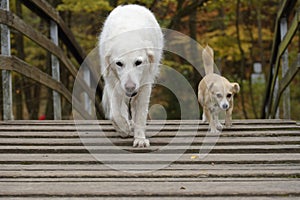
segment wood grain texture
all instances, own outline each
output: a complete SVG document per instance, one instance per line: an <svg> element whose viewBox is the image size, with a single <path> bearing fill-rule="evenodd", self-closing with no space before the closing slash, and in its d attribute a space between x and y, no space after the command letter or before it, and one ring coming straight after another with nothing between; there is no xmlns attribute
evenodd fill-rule
<svg viewBox="0 0 300 200"><path fill-rule="evenodd" d="M76 128L73 121L0 121L0 199L7 199L65 199L184 199L197 199L201 196L205 199L298 199L300 195L300 127L298 123L293 121L273 120L235 120L231 128L223 130L209 154L203 158L198 158L200 149L210 148L210 139L216 137L207 133L208 125L197 120L177 121L148 121L148 127L147 132L151 134L150 140L152 147L143 149L132 148L132 138L121 139L116 134L110 121L81 121ZM121 166L123 170L115 170L114 165ZM172 159L179 153L183 154L175 160ZM99 126L103 129L103 134L99 133ZM82 131L86 134L78 134L77 129ZM179 130L179 123L183 124Z"/></svg>

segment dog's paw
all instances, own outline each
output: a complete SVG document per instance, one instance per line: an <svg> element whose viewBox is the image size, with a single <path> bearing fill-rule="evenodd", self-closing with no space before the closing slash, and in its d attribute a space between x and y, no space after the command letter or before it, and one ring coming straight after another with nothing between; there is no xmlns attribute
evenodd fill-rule
<svg viewBox="0 0 300 200"><path fill-rule="evenodd" d="M225 126L227 127L231 127L232 126L232 122L226 121L225 122Z"/></svg>
<svg viewBox="0 0 300 200"><path fill-rule="evenodd" d="M210 133L215 134L219 134L221 132L217 129L210 129Z"/></svg>
<svg viewBox="0 0 300 200"><path fill-rule="evenodd" d="M150 143L148 139L144 138L134 138L133 147L143 148L144 147L150 147Z"/></svg>
<svg viewBox="0 0 300 200"><path fill-rule="evenodd" d="M202 121L203 123L207 122L207 120L205 114L203 112L202 117Z"/></svg>
<svg viewBox="0 0 300 200"><path fill-rule="evenodd" d="M130 133L121 131L117 131L120 137L126 139L124 138L129 138L130 137Z"/></svg>
<svg viewBox="0 0 300 200"><path fill-rule="evenodd" d="M218 130L219 128L219 130L223 129L223 126L219 121L216 126Z"/></svg>
<svg viewBox="0 0 300 200"><path fill-rule="evenodd" d="M112 119L112 123L116 130L116 132L121 136L119 137L126 138L133 134L132 133L133 131L131 126L129 122L125 119L121 117L115 117Z"/></svg>

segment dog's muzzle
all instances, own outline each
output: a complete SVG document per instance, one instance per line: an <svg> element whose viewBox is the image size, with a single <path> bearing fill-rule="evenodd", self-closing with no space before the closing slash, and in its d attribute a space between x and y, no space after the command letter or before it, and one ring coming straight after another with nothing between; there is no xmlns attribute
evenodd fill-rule
<svg viewBox="0 0 300 200"><path fill-rule="evenodd" d="M135 91L131 93L127 92L126 91L126 96L131 97L133 97L137 95L137 92Z"/></svg>
<svg viewBox="0 0 300 200"><path fill-rule="evenodd" d="M228 104L222 104L221 109L226 110L230 107L229 106Z"/></svg>
<svg viewBox="0 0 300 200"><path fill-rule="evenodd" d="M131 81L127 81L129 82L126 82L125 87L125 91L127 96L130 97L134 97L137 93L136 88L136 84Z"/></svg>
<svg viewBox="0 0 300 200"><path fill-rule="evenodd" d="M138 92L137 91L136 89L128 90L127 88L125 91L126 96L131 97L132 97L136 96Z"/></svg>

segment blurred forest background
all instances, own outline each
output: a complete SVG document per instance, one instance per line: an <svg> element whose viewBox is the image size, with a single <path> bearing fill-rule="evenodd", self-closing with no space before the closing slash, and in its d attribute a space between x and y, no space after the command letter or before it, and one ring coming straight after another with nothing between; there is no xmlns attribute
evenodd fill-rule
<svg viewBox="0 0 300 200"><path fill-rule="evenodd" d="M119 0L47 0L51 5L58 10L62 18L70 28L79 43L87 53L96 47L97 39L104 21L106 17L113 8L121 4L136 3L148 7L154 14L162 27L175 30L183 33L198 41L202 45L209 44L215 50L215 62L223 76L227 77L230 81L240 83L241 91L235 98L234 119L260 118L266 81L270 68L269 63L272 46L274 26L278 9L280 4L280 0L165 0L161 1L155 0L131 0L127 1ZM41 117L48 119L53 119L53 109L51 97L52 91L41 85L29 79L22 77L16 73L13 73L14 88L13 92L14 110L15 119L37 119ZM18 32L12 31L12 53L44 71L49 73L49 53L27 38L21 36ZM17 0L10 0L10 9L25 21L45 35L49 35L49 23L36 15ZM170 92L165 91L163 87L156 87L153 91L151 103L163 105L168 115L168 119L180 119L180 110L175 96ZM201 77L187 61L175 55L166 54L163 63L172 67L185 76L192 86L196 89ZM300 91L299 86L300 76L299 72L291 85L291 118L299 121L300 99ZM289 60L295 60L299 49L299 33L289 46ZM61 72L61 80L71 89L74 81L62 67ZM72 106L63 99L63 119L72 119L71 110ZM260 78L252 78L254 73L253 67L255 63L262 66L262 72L255 76ZM190 55L194 52L184 52ZM298 2L296 8L300 7Z"/></svg>

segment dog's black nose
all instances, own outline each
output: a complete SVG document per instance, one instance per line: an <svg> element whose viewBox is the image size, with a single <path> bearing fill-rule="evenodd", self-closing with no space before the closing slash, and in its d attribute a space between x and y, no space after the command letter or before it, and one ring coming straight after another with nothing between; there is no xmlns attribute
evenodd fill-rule
<svg viewBox="0 0 300 200"><path fill-rule="evenodd" d="M223 104L222 107L224 110L228 109L229 105L227 104Z"/></svg>
<svg viewBox="0 0 300 200"><path fill-rule="evenodd" d="M127 81L129 82L126 82L125 86L126 94L128 97L132 97L136 95L137 94L136 89L136 84L131 81Z"/></svg>

